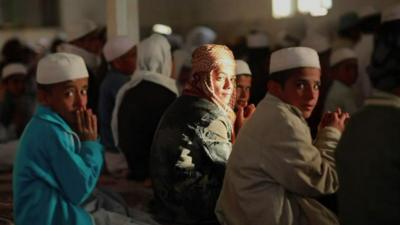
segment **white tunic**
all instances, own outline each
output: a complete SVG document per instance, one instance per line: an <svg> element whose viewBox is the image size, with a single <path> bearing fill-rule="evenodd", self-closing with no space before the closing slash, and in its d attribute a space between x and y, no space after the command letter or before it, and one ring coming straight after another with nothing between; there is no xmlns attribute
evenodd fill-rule
<svg viewBox="0 0 400 225"><path fill-rule="evenodd" d="M267 94L265 98L260 102L254 115L245 125L240 132L228 162L224 183L216 208L216 213L221 223L229 225L279 225L316 224L320 225L329 224L338 224L336 217L328 210L311 198L324 194L334 193L338 188L338 179L335 167L334 150L340 137L340 132L332 127L326 127L320 131L314 145L306 122L298 109L281 101L273 95Z"/></svg>

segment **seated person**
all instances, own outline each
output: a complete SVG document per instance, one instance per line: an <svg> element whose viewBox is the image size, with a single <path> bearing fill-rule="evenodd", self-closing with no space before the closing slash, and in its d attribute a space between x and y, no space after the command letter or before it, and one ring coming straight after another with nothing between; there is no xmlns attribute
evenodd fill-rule
<svg viewBox="0 0 400 225"><path fill-rule="evenodd" d="M325 225L338 224L336 217L313 198L319 195L335 192L339 186L333 154L341 133L344 128L344 121L349 115L340 111L325 115L320 125L320 132L315 142L312 141L309 128L305 120L310 116L318 100L320 81L320 65L317 52L309 48L299 47L282 49L272 53L270 65L270 78L268 84L268 94L260 101L254 114L241 130L231 154L227 168L223 186L216 208L216 212L221 224L234 225L291 225L295 224L304 225Z"/></svg>
<svg viewBox="0 0 400 225"><path fill-rule="evenodd" d="M337 148L336 157L340 186L338 194L339 206L339 217L342 225L379 225L400 224L400 175L400 140L399 136L400 132L400 49L399 41L400 37L400 4L383 11L381 24L375 36L375 44L369 69L369 76L375 89L370 97L366 99L364 107L351 118Z"/></svg>
<svg viewBox="0 0 400 225"><path fill-rule="evenodd" d="M92 193L97 183L103 163L102 146L97 139L97 119L90 109L86 108L88 83L88 72L82 58L76 55L65 53L55 53L47 56L40 61L37 69L38 99L40 103L35 114L28 124L24 131L19 145L13 173L14 216L18 225L95 225L128 224L135 224L132 218L100 208L98 210L83 208L83 204Z"/></svg>
<svg viewBox="0 0 400 225"><path fill-rule="evenodd" d="M198 47L192 54L192 75L182 94L165 112L159 124L153 140L150 159L151 175L155 197L153 209L157 219L164 222L183 224L212 224L217 223L214 213L214 209L222 184L226 164L231 151L234 114L229 104L234 87L235 77L235 61L232 53L226 46L208 44Z"/></svg>
<svg viewBox="0 0 400 225"><path fill-rule="evenodd" d="M241 60L235 60L236 64L236 96L235 109L237 117L235 123L235 134L239 133L239 127L242 127L245 122L254 112L255 108L254 104L249 105L250 93L252 81L252 74L248 65L245 61Z"/></svg>
<svg viewBox="0 0 400 225"><path fill-rule="evenodd" d="M5 66L2 71L2 84L5 90L4 99L1 105L0 110L0 122L2 130L3 135L0 135L0 141L8 141L13 139L17 139L21 134L23 130L33 114L33 110L35 102L34 99L29 97L26 93L26 87L27 68L23 64L17 63L10 63Z"/></svg>
<svg viewBox="0 0 400 225"><path fill-rule="evenodd" d="M138 181L143 181L146 186L150 186L149 163L150 151L154 133L162 115L169 105L176 99L178 92L175 80L171 78L172 70L172 62L170 50L170 46L166 38L158 34L153 35L139 43L138 48L137 69L132 78L128 83L124 84L118 92L115 107L113 114L113 132L117 145L123 152L127 160L129 171L129 178Z"/></svg>
<svg viewBox="0 0 400 225"><path fill-rule="evenodd" d="M108 70L105 77L100 86L98 109L101 141L105 148L105 161L108 172L114 175L122 174L120 172L128 168L124 155L116 148L113 138L111 128L111 120L117 94L122 85L128 82L136 68L136 62L137 48L134 42L127 36L117 36L108 40L103 49L103 53L105 58L108 63Z"/></svg>
<svg viewBox="0 0 400 225"><path fill-rule="evenodd" d="M330 67L331 77L333 80L332 84L329 89L326 97L324 107L324 111L335 111L338 107L351 114L355 113L358 109L356 92L351 88L356 81L358 76L358 70L357 57L354 51L350 49L346 48L342 48L334 51L333 52L330 59Z"/></svg>

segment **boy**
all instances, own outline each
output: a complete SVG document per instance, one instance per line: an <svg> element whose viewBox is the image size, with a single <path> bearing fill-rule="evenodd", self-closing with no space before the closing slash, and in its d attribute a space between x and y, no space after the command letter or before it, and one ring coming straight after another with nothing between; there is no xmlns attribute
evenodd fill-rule
<svg viewBox="0 0 400 225"><path fill-rule="evenodd" d="M4 98L1 104L0 111L0 123L4 128L6 132L0 139L3 141L7 141L18 138L21 134L24 128L32 115L34 102L25 94L26 78L28 72L26 67L20 63L10 63L5 66L2 71L1 85L5 88Z"/></svg>
<svg viewBox="0 0 400 225"><path fill-rule="evenodd" d="M268 84L268 93L258 105L254 114L241 130L233 148L226 170L223 187L218 201L216 210L218 218L222 224L231 225L259 225L263 224L276 225L285 225L338 224L334 215L315 201L311 197L335 192L339 186L333 158L333 153L344 127L344 120L349 117L347 113L343 113L339 110L333 113L324 115L316 142L312 142L310 132L305 119L309 118L318 100L320 81L320 65L317 52L309 48L301 47L279 49L271 55L270 72L270 78Z"/></svg>
<svg viewBox="0 0 400 225"><path fill-rule="evenodd" d="M330 67L331 77L333 80L332 84L327 94L324 107L326 111L333 111L339 107L343 110L347 111L351 114L355 113L358 109L357 102L357 96L355 92L352 87L356 81L358 76L358 68L357 57L354 51L348 48L342 48L334 51L330 58Z"/></svg>
<svg viewBox="0 0 400 225"><path fill-rule="evenodd" d="M97 119L90 109L86 108L87 101L88 73L83 59L76 55L64 53L55 53L44 58L38 63L37 76L39 105L34 116L28 124L22 135L13 173L14 215L18 225L28 224L33 225L92 224L92 217L80 205L92 192L97 182L103 162L102 155L102 147L97 140Z"/></svg>
<svg viewBox="0 0 400 225"><path fill-rule="evenodd" d="M101 142L105 148L105 159L107 168L110 173L114 175L118 175L125 169L127 169L127 163L124 156L117 148L114 142L111 127L112 114L115 104L116 96L119 90L131 77L136 68L136 62L137 48L134 42L126 36L117 36L108 40L103 49L103 52L106 60L109 64L109 68L104 79L101 84L100 87L98 110L100 130Z"/></svg>
<svg viewBox="0 0 400 225"><path fill-rule="evenodd" d="M235 134L237 135L240 129L243 125L251 116L255 110L254 104L249 104L251 84L252 84L252 74L248 65L245 61L241 60L235 60L236 64L236 98L235 109L236 113L235 128Z"/></svg>

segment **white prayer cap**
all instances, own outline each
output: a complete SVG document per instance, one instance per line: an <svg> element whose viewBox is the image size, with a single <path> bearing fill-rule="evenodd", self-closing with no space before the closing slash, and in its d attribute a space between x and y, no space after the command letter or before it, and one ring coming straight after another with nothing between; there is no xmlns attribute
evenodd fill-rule
<svg viewBox="0 0 400 225"><path fill-rule="evenodd" d="M259 32L255 32L257 33L251 33L246 36L246 44L248 48L265 48L269 46L269 42L268 37L265 33Z"/></svg>
<svg viewBox="0 0 400 225"><path fill-rule="evenodd" d="M330 65L331 67L336 65L341 62L345 60L352 59L357 59L357 57L356 53L352 50L348 48L341 48L332 52L331 56L330 57Z"/></svg>
<svg viewBox="0 0 400 225"><path fill-rule="evenodd" d="M103 46L103 51L105 58L108 62L110 62L126 53L135 46L135 43L127 36L117 36L108 40L104 47Z"/></svg>
<svg viewBox="0 0 400 225"><path fill-rule="evenodd" d="M80 38L84 36L97 29L98 28L95 22L94 22L90 20L83 20L81 21L77 21L79 22L69 24L66 28L67 36L67 41L69 42Z"/></svg>
<svg viewBox="0 0 400 225"><path fill-rule="evenodd" d="M83 60L80 56L68 53L55 53L47 56L40 60L38 64L37 73L37 77L36 79L39 84L53 84L71 80L86 78L89 76L86 66Z"/></svg>
<svg viewBox="0 0 400 225"><path fill-rule="evenodd" d="M186 39L186 44L188 48L192 50L202 45L206 44L210 44L214 42L217 36L217 35L211 28L204 26L199 26L194 28L187 34Z"/></svg>
<svg viewBox="0 0 400 225"><path fill-rule="evenodd" d="M3 80L11 76L18 74L22 75L26 75L27 73L27 69L23 64L19 63L10 63L3 68L2 73L2 78Z"/></svg>
<svg viewBox="0 0 400 225"><path fill-rule="evenodd" d="M270 65L270 74L277 72L298 68L305 67L309 67L316 68L320 69L319 57L316 51L310 48L304 47L292 47L288 48L281 49L276 51L271 54Z"/></svg>
<svg viewBox="0 0 400 225"><path fill-rule="evenodd" d="M248 65L245 61L241 60L235 60L236 64L236 75L252 75L252 74Z"/></svg>
<svg viewBox="0 0 400 225"><path fill-rule="evenodd" d="M329 42L328 38L316 33L310 33L312 34L307 34L307 35L302 41L300 45L302 46L311 48L315 50L319 53L321 53L331 48L330 42Z"/></svg>
<svg viewBox="0 0 400 225"><path fill-rule="evenodd" d="M398 4L396 5L391 7L383 11L381 21L381 23L385 23L397 20L400 20L400 4Z"/></svg>

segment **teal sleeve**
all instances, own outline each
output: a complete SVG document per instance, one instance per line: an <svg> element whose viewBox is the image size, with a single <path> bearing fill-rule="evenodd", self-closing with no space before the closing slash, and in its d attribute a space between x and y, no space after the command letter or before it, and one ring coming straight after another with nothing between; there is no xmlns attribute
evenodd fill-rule
<svg viewBox="0 0 400 225"><path fill-rule="evenodd" d="M70 133L59 131L54 138L54 140L49 147L53 154L51 154L51 164L58 181L61 191L69 201L77 205L83 202L88 197L95 187L101 171L103 161L102 152L102 145L97 141L86 141L81 143L81 149L76 149L80 141Z"/></svg>

